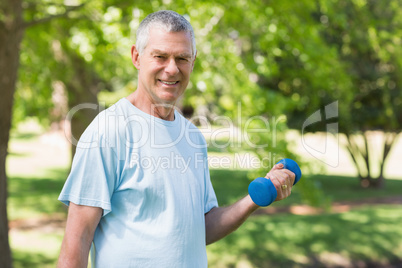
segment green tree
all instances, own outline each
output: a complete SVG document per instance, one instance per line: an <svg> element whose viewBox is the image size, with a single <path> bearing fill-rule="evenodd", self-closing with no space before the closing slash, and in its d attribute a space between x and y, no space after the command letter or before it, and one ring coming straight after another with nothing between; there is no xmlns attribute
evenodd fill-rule
<svg viewBox="0 0 402 268"><path fill-rule="evenodd" d="M236 66L244 67L245 71L258 85L257 91L253 86L242 90L241 100L246 100L249 92L253 105L248 106L251 113L271 116L280 113L286 114L288 126L301 131L303 124L316 110L323 110L328 104L338 101L338 109L339 131L345 135L347 142L346 147L350 153L363 186L371 185L381 187L384 181L383 172L385 162L401 128L401 92L399 75L401 67L400 31L401 27L401 1L397 0L387 2L357 1L313 1L283 2L267 1L260 3L248 2L246 10L241 2L228 2L217 4L225 12L218 26L217 40L227 39L221 36L230 36L236 45L236 53L241 56L242 65L230 65L231 70L223 70L227 73L236 72ZM370 152L369 135L372 130L384 131L383 149L379 157ZM238 96L235 89L227 91L218 98L235 100ZM324 122L304 129L310 131L324 131ZM379 165L379 174L376 179L372 171L374 165ZM210 105L219 104L211 101Z"/></svg>
<svg viewBox="0 0 402 268"><path fill-rule="evenodd" d="M25 11L36 7L35 2L24 2L20 0L7 0L0 3L0 84L2 98L0 98L0 105L1 109L0 118L0 253L0 263L5 267L12 267L11 254L8 239L7 197L7 178L5 166L5 162L7 154L10 128L11 128L13 103L14 103L14 94L16 87L17 77L20 60L20 46L25 32L27 28L37 24L46 22L58 17L67 16L67 14L81 6L68 7L64 5L60 6L62 12L53 14L45 13L40 18L36 17L30 20L24 17Z"/></svg>
<svg viewBox="0 0 402 268"><path fill-rule="evenodd" d="M383 2L370 1L316 1L316 11L311 15L320 26L319 35L322 41L332 50L340 67L339 72L331 65L327 66L334 73L327 76L329 86L322 85L321 90L318 94L310 94L310 105L293 110L291 117L293 126L298 124L317 109L322 108L330 102L338 100L341 108L339 112L339 129L346 137L347 142L346 146L352 158L359 175L362 186L384 187L384 165L398 134L401 130L402 118L402 91L400 74L402 69L401 29L401 0ZM379 154L375 151L370 143L370 133L375 130L383 131L382 149ZM372 173L374 165L378 167L379 172L377 176ZM308 95L308 89L302 89L301 94ZM343 76L347 75L347 79L339 79L339 73Z"/></svg>
<svg viewBox="0 0 402 268"><path fill-rule="evenodd" d="M130 66L129 49L130 45L128 37L123 34L128 31L121 29L128 22L122 19L122 11L116 7L108 6L102 2L89 2L74 15L67 18L51 21L45 24L38 25L28 30L22 44L20 76L14 109L15 113L15 123L27 116L35 116L47 125L52 122L58 122L66 117L66 113L70 110L71 132L71 141L74 145L83 131L101 109L98 103L98 93L102 90L110 91L120 87L125 87L131 77L128 73L133 70ZM58 111L60 103L55 102L55 94L62 95L65 107L63 111ZM125 55L121 52L123 44L126 48ZM72 146L72 156L76 147Z"/></svg>
<svg viewBox="0 0 402 268"><path fill-rule="evenodd" d="M6 267L12 267L11 256L8 239L7 201L7 180L5 166L9 136L9 131L11 127L11 115L12 111L13 95L17 78L17 74L19 59L19 46L23 36L23 31L21 28L23 22L22 15L22 7L20 1L2 1L0 5L0 85L2 98L0 98L0 106L2 110L0 114L0 252L0 262Z"/></svg>
<svg viewBox="0 0 402 268"><path fill-rule="evenodd" d="M52 99L53 94L60 88L66 92L69 110L84 101L97 105L97 93L103 91L125 89L129 92L135 90L135 81L129 57L129 50L134 38L130 39L141 20L151 12L163 9L173 9L189 18L196 32L198 53L195 69L182 107L193 106L196 115L204 115L217 124L217 115L224 115L238 123L237 127L244 129L248 118L260 116L276 127L277 121L282 113L319 105L321 100L301 93L312 88L321 95L338 96L347 89L350 83L338 58L337 50L329 46L322 38L320 30L325 27L312 16L317 9L316 5L306 0L295 3L289 2L280 3L273 1L247 3L247 10L242 1L233 2L221 1L216 2L182 1L146 1L130 2L118 0L91 1L80 7L79 12L71 12L75 7L66 7L62 2L6 1L0 17L2 22L12 21L17 26L1 33L0 39L4 36L18 40L11 44L22 43L23 51L14 50L20 46L9 46L15 58L2 61L0 71L12 65L3 62L14 62L12 74L3 72L4 77L14 79L6 91L4 103L8 113L3 113L1 119L1 148L2 156L1 169L4 173L0 179L0 183L7 183L3 162L6 156L9 131L11 124L11 110L19 59L21 53L20 75L14 110L14 120L18 121L26 116L36 116L47 122L61 118L52 112L56 105ZM249 148L263 158L270 153L277 153L287 157L290 153L286 151L287 143L275 132L282 133L286 128L286 121L280 121L273 133L251 135L254 144L269 144L268 148ZM76 139L97 111L87 109L83 115L76 114L77 126L72 128ZM255 120L248 127L263 129L267 127L265 120ZM5 208L6 194L1 193L0 208ZM339 83L328 83L329 77L335 73ZM2 217L5 228L0 235L7 234L7 219ZM5 53L2 45L8 42L1 42L0 53ZM7 9L14 5L16 10L11 12ZM326 88L336 89L334 93Z"/></svg>

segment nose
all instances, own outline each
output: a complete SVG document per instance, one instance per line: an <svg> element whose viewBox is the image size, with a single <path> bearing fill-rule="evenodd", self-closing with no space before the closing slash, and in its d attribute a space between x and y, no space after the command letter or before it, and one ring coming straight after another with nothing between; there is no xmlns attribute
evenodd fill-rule
<svg viewBox="0 0 402 268"><path fill-rule="evenodd" d="M174 58L167 60L167 64L165 68L165 72L171 76L172 76L176 75L179 71L179 69L176 62Z"/></svg>

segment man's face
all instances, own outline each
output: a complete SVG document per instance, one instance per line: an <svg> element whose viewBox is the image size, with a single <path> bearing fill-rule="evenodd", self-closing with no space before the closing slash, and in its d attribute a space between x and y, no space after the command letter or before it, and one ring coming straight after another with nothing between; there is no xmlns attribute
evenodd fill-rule
<svg viewBox="0 0 402 268"><path fill-rule="evenodd" d="M191 37L189 33L185 32L167 32L161 29L150 29L149 36L148 44L140 57L137 50L133 45L132 52L132 59L135 66L139 71L139 80L138 89L143 90L151 97L151 103L173 104L184 92L189 82L190 75L193 69L195 59L192 55Z"/></svg>

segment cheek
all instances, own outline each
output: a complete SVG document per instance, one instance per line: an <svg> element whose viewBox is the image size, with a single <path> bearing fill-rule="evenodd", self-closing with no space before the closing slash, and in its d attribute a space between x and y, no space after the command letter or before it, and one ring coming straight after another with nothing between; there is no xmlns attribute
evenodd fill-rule
<svg viewBox="0 0 402 268"><path fill-rule="evenodd" d="M192 67L190 66L185 66L182 70L182 72L188 79L189 77L192 72Z"/></svg>
<svg viewBox="0 0 402 268"><path fill-rule="evenodd" d="M146 68L148 73L152 75L153 74L157 73L158 72L162 69L163 69L163 66L157 62L149 62Z"/></svg>

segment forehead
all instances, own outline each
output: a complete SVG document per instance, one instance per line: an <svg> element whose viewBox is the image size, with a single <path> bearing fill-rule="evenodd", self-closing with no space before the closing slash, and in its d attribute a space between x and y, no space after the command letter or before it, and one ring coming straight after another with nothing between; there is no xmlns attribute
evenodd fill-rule
<svg viewBox="0 0 402 268"><path fill-rule="evenodd" d="M183 31L179 32L168 32L162 29L154 28L155 29L150 29L148 42L146 48L150 52L156 51L160 51L171 54L188 54L192 55L192 50L191 33Z"/></svg>

